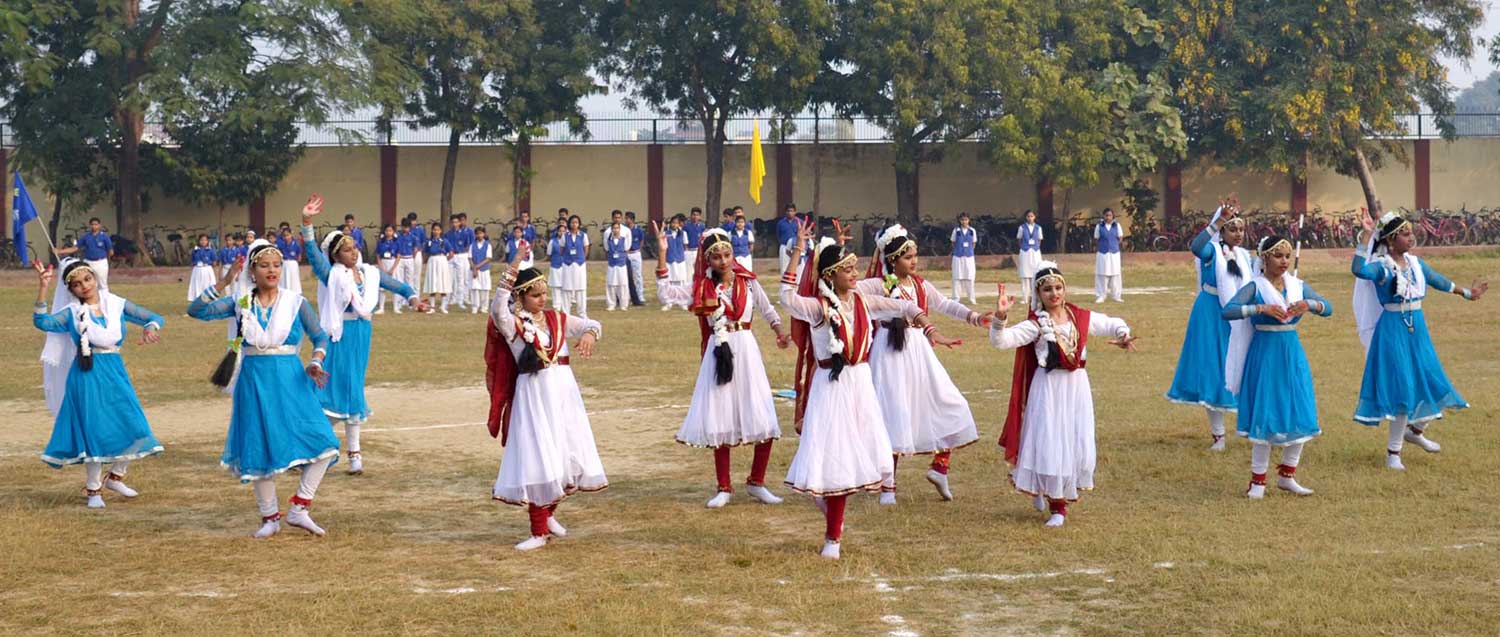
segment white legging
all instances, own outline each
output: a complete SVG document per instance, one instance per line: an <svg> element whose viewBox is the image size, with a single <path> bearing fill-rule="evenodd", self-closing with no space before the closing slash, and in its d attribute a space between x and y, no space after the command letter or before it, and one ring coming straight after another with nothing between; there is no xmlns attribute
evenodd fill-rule
<svg viewBox="0 0 1500 637"><path fill-rule="evenodd" d="M329 458L302 466L300 479L296 494L300 498L308 500L314 499L317 489L328 469L333 462L335 458ZM259 511L262 517L269 517L277 514L279 510L279 504L276 493L276 489L273 477L266 477L255 480L252 484Z"/></svg>
<svg viewBox="0 0 1500 637"><path fill-rule="evenodd" d="M103 480L103 467L102 463L94 462L85 462L86 482L86 489L93 491L97 491L102 488ZM114 462L110 468L110 474L124 477L128 469L129 461Z"/></svg>
<svg viewBox="0 0 1500 637"><path fill-rule="evenodd" d="M1225 421L1224 412L1210 408L1206 409L1213 437L1223 437L1225 434Z"/></svg>
<svg viewBox="0 0 1500 637"><path fill-rule="evenodd" d="M1021 277L1021 288L1019 297L1022 302L1029 303L1030 299L1034 292L1035 286L1035 277Z"/></svg>
<svg viewBox="0 0 1500 637"><path fill-rule="evenodd" d="M630 303L629 292L629 283L622 285L618 285L606 286L606 305L607 309L627 309Z"/></svg>
<svg viewBox="0 0 1500 637"><path fill-rule="evenodd" d="M471 303L473 307L482 310L488 309L490 300L491 291L485 289L473 288L471 291Z"/></svg>
<svg viewBox="0 0 1500 637"><path fill-rule="evenodd" d="M1115 275L1095 275L1096 289L1096 298L1105 298L1107 291L1112 300L1118 301L1122 301L1122 275L1117 274Z"/></svg>
<svg viewBox="0 0 1500 637"><path fill-rule="evenodd" d="M1399 454L1404 446L1404 437L1409 427L1415 435L1422 435L1429 422L1417 423L1409 423L1408 415L1400 415L1391 419L1388 437L1388 452Z"/></svg>
<svg viewBox="0 0 1500 637"><path fill-rule="evenodd" d="M1268 472L1271 451L1271 447L1268 443L1255 442L1252 449L1251 468L1253 474L1264 474ZM1294 469L1298 466L1305 443L1296 443L1282 447L1281 458L1281 464Z"/></svg>
<svg viewBox="0 0 1500 637"><path fill-rule="evenodd" d="M586 303L587 304L586 290L567 290L562 293L567 296L562 310L578 317L587 317Z"/></svg>
<svg viewBox="0 0 1500 637"><path fill-rule="evenodd" d="M967 297L971 303L975 302L974 279L953 279L953 295L955 300L961 300Z"/></svg>

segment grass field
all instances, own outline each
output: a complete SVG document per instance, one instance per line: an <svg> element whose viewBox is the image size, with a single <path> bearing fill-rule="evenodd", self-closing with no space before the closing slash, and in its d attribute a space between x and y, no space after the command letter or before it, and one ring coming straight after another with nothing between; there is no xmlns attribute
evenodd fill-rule
<svg viewBox="0 0 1500 637"><path fill-rule="evenodd" d="M1075 506L1064 529L1045 530L1027 498L1010 493L996 439L1007 404L1013 354L989 349L982 331L940 319L940 326L968 343L939 354L980 420L982 441L955 454L952 475L957 501L941 503L922 478L922 462L902 463L900 505L880 508L872 495L851 500L841 562L819 560L823 520L808 499L778 485L797 444L788 402L778 401L786 436L776 449L770 475L785 504L763 507L741 493L722 511L702 507L713 491L712 454L673 443L697 367L697 327L689 315L655 310L604 313L602 299L590 304L605 330L594 359L574 363L612 487L567 500L557 512L571 535L527 555L510 548L528 533L524 511L488 499L502 450L483 428L482 315L379 316L369 377L376 416L365 430L366 475L349 478L338 464L323 483L314 512L330 534L319 540L290 528L267 542L248 537L259 523L251 491L217 468L230 402L205 381L222 351L223 326L186 319L183 284L115 276L114 290L169 317L160 346L127 348L126 363L166 453L135 464L130 481L143 495L129 502L109 493L103 512L83 508L81 468L53 471L36 459L50 430L36 358L42 338L29 324L35 280L12 272L0 280L0 554L0 632L36 634L89 632L227 634L388 633L817 635L1174 634L1320 635L1493 634L1500 597L1500 504L1495 390L1500 384L1500 298L1473 304L1435 293L1425 308L1446 370L1473 405L1430 429L1445 450L1433 456L1409 446L1404 474L1383 469L1385 434L1350 421L1364 364L1348 305L1352 284L1344 254L1304 256L1303 277L1336 305L1333 319L1304 319L1301 334L1315 375L1324 435L1309 445L1297 477L1318 494L1300 499L1274 491L1263 502L1244 499L1250 445L1234 439L1224 455L1211 454L1203 411L1165 402L1192 296L1193 272L1182 255L1127 262L1127 302L1102 308L1131 322L1143 351L1131 354L1096 345L1089 366L1098 411L1099 487ZM1433 266L1461 283L1500 272L1500 252L1432 258ZM794 360L758 328L773 387L788 387ZM1075 288L1092 284L1089 261L1064 259ZM734 455L736 482L748 471L749 450ZM993 303L993 281L1016 273L980 273ZM290 475L278 481L283 499L295 488ZM1092 307L1091 288L1072 299Z"/></svg>

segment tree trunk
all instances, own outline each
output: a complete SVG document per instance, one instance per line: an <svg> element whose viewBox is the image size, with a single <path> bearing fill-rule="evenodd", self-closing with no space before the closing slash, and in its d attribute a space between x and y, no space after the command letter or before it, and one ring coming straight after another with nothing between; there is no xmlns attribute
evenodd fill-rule
<svg viewBox="0 0 1500 637"><path fill-rule="evenodd" d="M721 209L723 178L724 150L726 138L725 129L725 117L721 115L705 120L706 186L705 213L709 228L718 227L721 223Z"/></svg>
<svg viewBox="0 0 1500 637"><path fill-rule="evenodd" d="M512 182L513 200L512 213L517 219L523 210L522 202L529 198L533 172L527 159L531 153L530 136L522 133L517 139L511 150Z"/></svg>
<svg viewBox="0 0 1500 637"><path fill-rule="evenodd" d="M1383 214L1383 205L1379 198L1376 186L1370 166L1362 149L1355 148L1355 155L1357 166L1357 173L1369 213L1377 222Z"/></svg>
<svg viewBox="0 0 1500 637"><path fill-rule="evenodd" d="M141 203L141 174L139 149L144 127L143 114L122 106L115 112L123 133L117 165L117 192L119 203L119 227L114 230L135 243L134 265L148 267L154 265L149 254L145 249Z"/></svg>
<svg viewBox="0 0 1500 637"><path fill-rule="evenodd" d="M897 221L909 228L916 228L920 226L919 197L919 174L921 159L921 142L908 139L904 142L898 145L894 167L897 207Z"/></svg>
<svg viewBox="0 0 1500 637"><path fill-rule="evenodd" d="M452 196L461 137L461 132L456 128L450 128L450 134L447 147L440 197L440 223L444 229L448 228L450 216L452 215Z"/></svg>
<svg viewBox="0 0 1500 637"><path fill-rule="evenodd" d="M813 188L812 211L816 214L822 215L821 200L822 152L820 133L820 124L819 109L814 108L813 154Z"/></svg>
<svg viewBox="0 0 1500 637"><path fill-rule="evenodd" d="M47 235L54 244L57 241L59 225L63 206L63 202L65 195L61 192L54 192L54 203L52 217L47 223L48 231ZM55 263L58 257L49 249L47 263Z"/></svg>
<svg viewBox="0 0 1500 637"><path fill-rule="evenodd" d="M1043 177L1036 181L1035 189L1037 224L1048 230L1045 234L1043 250L1054 250L1058 252L1067 252L1066 235L1069 229L1069 223L1066 219L1061 223L1055 223L1054 202L1054 184L1050 178ZM1045 245L1047 239L1052 239L1051 245Z"/></svg>

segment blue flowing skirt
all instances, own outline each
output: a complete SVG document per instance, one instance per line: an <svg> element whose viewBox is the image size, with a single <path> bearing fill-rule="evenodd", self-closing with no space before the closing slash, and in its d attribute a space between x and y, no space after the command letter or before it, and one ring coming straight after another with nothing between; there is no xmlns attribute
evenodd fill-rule
<svg viewBox="0 0 1500 637"><path fill-rule="evenodd" d="M1406 414L1410 422L1423 422L1443 417L1443 410L1467 408L1468 404L1450 383L1435 353L1423 312L1418 310L1411 313L1412 330L1408 331L1400 313L1385 311L1379 319L1371 340L1354 420L1367 425L1376 426L1386 419Z"/></svg>
<svg viewBox="0 0 1500 637"><path fill-rule="evenodd" d="M1231 323L1223 319L1217 295L1200 291L1192 308L1172 384L1165 397L1176 403L1198 405L1215 411L1236 412L1236 399L1225 386L1224 371Z"/></svg>
<svg viewBox="0 0 1500 637"><path fill-rule="evenodd" d="M1238 405L1237 434L1252 441L1281 446L1303 442L1319 435L1317 408L1310 368L1296 331L1256 331L1247 350Z"/></svg>
<svg viewBox="0 0 1500 637"><path fill-rule="evenodd" d="M233 397L233 409L221 465L244 482L269 477L295 467L332 457L336 460L340 445L314 394L314 383L306 374L298 355L259 355L244 357Z"/></svg>
<svg viewBox="0 0 1500 637"><path fill-rule="evenodd" d="M57 414L50 439L40 458L43 462L55 468L85 462L109 463L133 460L162 452L164 448L153 435L119 354L94 354L92 370L84 372L75 361L67 376L65 395Z"/></svg>
<svg viewBox="0 0 1500 637"><path fill-rule="evenodd" d="M345 319L343 323L343 332L339 341L330 343L324 363L325 369L329 375L329 381L324 387L315 389L324 414L335 419L357 424L363 423L372 414L365 400L365 381L372 335L372 321L361 319Z"/></svg>

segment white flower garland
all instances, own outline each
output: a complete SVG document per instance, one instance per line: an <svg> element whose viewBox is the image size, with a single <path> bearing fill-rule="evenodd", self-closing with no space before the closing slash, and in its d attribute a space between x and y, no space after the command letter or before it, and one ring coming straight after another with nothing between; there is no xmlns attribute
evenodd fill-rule
<svg viewBox="0 0 1500 637"><path fill-rule="evenodd" d="M1050 344L1057 341L1056 327L1047 311L1039 312L1037 320L1040 332L1035 351L1039 365L1045 365L1047 354L1050 348Z"/></svg>
<svg viewBox="0 0 1500 637"><path fill-rule="evenodd" d="M845 348L840 329L844 321L840 302L834 291L825 280L820 278L818 284L820 295L828 302L830 310L827 317L830 324L829 337L829 351L830 357L842 353Z"/></svg>
<svg viewBox="0 0 1500 637"><path fill-rule="evenodd" d="M721 284L716 284L716 293L720 299L717 307L709 317L716 343L727 343L728 335L728 322L726 309L729 301L725 286Z"/></svg>
<svg viewBox="0 0 1500 637"><path fill-rule="evenodd" d="M540 331L536 324L535 317L532 313L524 310L518 310L517 315L522 321L522 341L538 349L538 353L542 353L542 351L546 346L542 344L541 339Z"/></svg>
<svg viewBox="0 0 1500 637"><path fill-rule="evenodd" d="M1396 296L1401 299L1409 300L1414 292L1411 282L1399 267L1395 260L1383 246L1378 249L1379 253L1376 260L1386 267L1394 274L1396 281ZM1409 268L1414 266L1408 262Z"/></svg>

